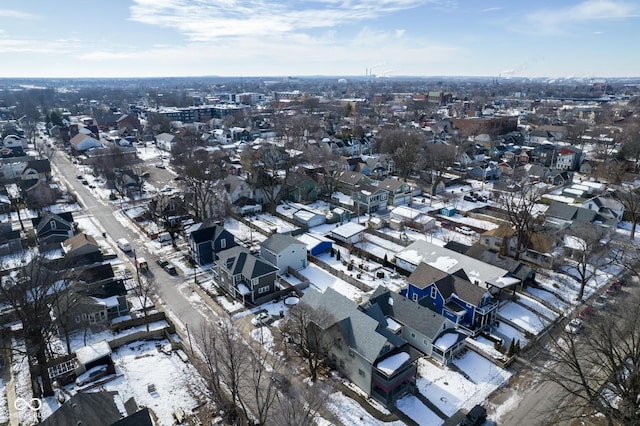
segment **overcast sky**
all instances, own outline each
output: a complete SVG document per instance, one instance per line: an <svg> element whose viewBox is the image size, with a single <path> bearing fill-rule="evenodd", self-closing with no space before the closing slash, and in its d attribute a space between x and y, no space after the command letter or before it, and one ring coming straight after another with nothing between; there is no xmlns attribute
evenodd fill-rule
<svg viewBox="0 0 640 426"><path fill-rule="evenodd" d="M0 77L141 77L164 76L295 76L314 75L353 76L371 73L380 76L423 76L640 77L640 56L637 45L640 40L640 1L596 0L436 0L430 1L408 0L23 0L0 4Z"/></svg>

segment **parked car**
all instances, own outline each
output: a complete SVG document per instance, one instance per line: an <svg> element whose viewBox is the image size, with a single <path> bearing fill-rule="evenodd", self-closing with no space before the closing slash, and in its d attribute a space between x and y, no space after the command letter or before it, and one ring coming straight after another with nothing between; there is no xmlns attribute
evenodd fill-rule
<svg viewBox="0 0 640 426"><path fill-rule="evenodd" d="M107 375L107 371L108 367L107 365L100 365L102 366L97 366L90 369L76 378L76 386L82 386L97 380Z"/></svg>
<svg viewBox="0 0 640 426"><path fill-rule="evenodd" d="M621 291L621 286L619 282L613 282L607 287L606 292L607 294L615 296L616 295Z"/></svg>
<svg viewBox="0 0 640 426"><path fill-rule="evenodd" d="M486 421L487 415L486 409L480 405L475 405L468 413L460 424L460 426L480 426Z"/></svg>
<svg viewBox="0 0 640 426"><path fill-rule="evenodd" d="M449 222L441 222L441 227L445 229L454 230L454 226Z"/></svg>
<svg viewBox="0 0 640 426"><path fill-rule="evenodd" d="M582 320L578 318L573 318L565 327L565 331L571 334L577 334L582 330L583 324Z"/></svg>
<svg viewBox="0 0 640 426"><path fill-rule="evenodd" d="M596 310L593 307L587 306L578 314L578 316L581 320L585 321L589 319L594 315L596 314Z"/></svg>
<svg viewBox="0 0 640 426"><path fill-rule="evenodd" d="M262 311L257 314L251 321L252 325L257 326L255 327L260 326L268 324L272 320L272 316L267 312L266 311Z"/></svg>
<svg viewBox="0 0 640 426"><path fill-rule="evenodd" d="M462 198L466 201L472 202L476 202L477 200L476 198L471 196L466 195Z"/></svg>
<svg viewBox="0 0 640 426"><path fill-rule="evenodd" d="M604 295L599 295L593 302L593 307L600 309L604 309L606 307L608 300L606 296Z"/></svg>
<svg viewBox="0 0 640 426"><path fill-rule="evenodd" d="M157 168L164 169L167 167L162 163L156 163L155 166Z"/></svg>
<svg viewBox="0 0 640 426"><path fill-rule="evenodd" d="M170 265L172 264L168 264L164 266L163 269L171 275L177 275L177 271L175 267L176 266Z"/></svg>
<svg viewBox="0 0 640 426"><path fill-rule="evenodd" d="M475 232L470 228L466 226L459 226L461 227L457 227L456 230L461 233L467 235L473 235Z"/></svg>
<svg viewBox="0 0 640 426"><path fill-rule="evenodd" d="M169 262L164 258L161 257L156 260L158 261L156 261L159 266L164 268L165 266L169 264Z"/></svg>

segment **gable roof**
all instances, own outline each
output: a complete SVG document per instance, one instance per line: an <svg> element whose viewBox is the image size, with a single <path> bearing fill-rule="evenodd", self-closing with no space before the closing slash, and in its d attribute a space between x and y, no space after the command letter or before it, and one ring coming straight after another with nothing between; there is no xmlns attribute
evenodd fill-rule
<svg viewBox="0 0 640 426"><path fill-rule="evenodd" d="M381 314L383 317L377 320L387 322L386 318L390 317L404 325L409 327L430 338L435 338L442 330L454 326L449 320L435 312L435 307L431 301L427 299L427 306L416 303L401 295L393 292L382 286L378 286L368 301L361 305L361 306L367 314L375 318Z"/></svg>
<svg viewBox="0 0 640 426"><path fill-rule="evenodd" d="M309 289L300 300L315 309L325 310L332 318L332 322L327 329L336 324L349 347L357 352L364 358L373 364L380 355L385 345L392 344L397 347L401 346L407 342L398 337L385 336L385 328L380 326L379 322L359 310L357 304L331 288L327 288L323 294L313 289ZM394 339L395 345L390 341L388 337Z"/></svg>
<svg viewBox="0 0 640 426"><path fill-rule="evenodd" d="M262 242L260 246L271 252L275 253L279 253L286 249L293 244L298 245L305 245L297 239L289 235L276 233L272 235Z"/></svg>
<svg viewBox="0 0 640 426"><path fill-rule="evenodd" d="M278 271L278 268L258 258L250 253L249 250L241 246L235 246L235 247L219 252L216 264L229 271L230 275L235 275L240 274L248 279L256 278Z"/></svg>
<svg viewBox="0 0 640 426"><path fill-rule="evenodd" d="M51 173L51 167L49 159L36 159L28 161L26 165L24 170L29 169L33 169L39 173Z"/></svg>
<svg viewBox="0 0 640 426"><path fill-rule="evenodd" d="M114 400L118 393L116 392L85 392L75 394L71 398L38 425L47 426L63 426L74 425L109 426L120 420L122 416Z"/></svg>
<svg viewBox="0 0 640 426"><path fill-rule="evenodd" d="M73 227L73 216L71 212L51 213L53 212L44 212L39 216L32 219L32 225L36 228L36 232L39 232L52 220L63 223L71 228Z"/></svg>
<svg viewBox="0 0 640 426"><path fill-rule="evenodd" d="M459 299L472 304L476 306L480 306L483 299L487 293L487 290L471 283L462 268L451 274L446 274L438 279L431 280L435 285L445 300L455 294ZM430 277L439 276L442 272L425 263L421 263L407 280L409 283L414 284L417 280L422 289L430 284Z"/></svg>
<svg viewBox="0 0 640 426"><path fill-rule="evenodd" d="M398 179L390 177L387 177L378 185L379 187L391 192L393 192L404 185L406 183Z"/></svg>
<svg viewBox="0 0 640 426"><path fill-rule="evenodd" d="M220 225L212 221L205 221L203 222L192 226L190 229L189 237L197 244L204 242L211 241L215 241L225 229Z"/></svg>
<svg viewBox="0 0 640 426"><path fill-rule="evenodd" d="M87 234L82 233L69 238L62 243L63 249L64 247L65 252L69 252L77 249L86 245L90 245L94 246L98 249L98 245L96 241L92 236Z"/></svg>

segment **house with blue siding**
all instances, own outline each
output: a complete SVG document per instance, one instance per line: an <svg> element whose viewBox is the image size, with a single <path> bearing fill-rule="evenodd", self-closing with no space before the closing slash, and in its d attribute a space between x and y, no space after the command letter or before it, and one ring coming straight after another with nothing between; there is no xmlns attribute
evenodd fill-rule
<svg viewBox="0 0 640 426"><path fill-rule="evenodd" d="M205 265L213 263L216 259L216 253L230 248L236 245L235 243L234 236L221 225L211 221L207 221L191 226L187 231L188 236L187 238L192 258L200 265Z"/></svg>
<svg viewBox="0 0 640 426"><path fill-rule="evenodd" d="M462 268L450 273L444 272L424 262L419 265L407 279L408 287L401 292L405 297L424 306L431 307L438 313L453 322L460 331L473 336L490 327L495 320L498 306L497 302L486 289L471 282L469 278Z"/></svg>

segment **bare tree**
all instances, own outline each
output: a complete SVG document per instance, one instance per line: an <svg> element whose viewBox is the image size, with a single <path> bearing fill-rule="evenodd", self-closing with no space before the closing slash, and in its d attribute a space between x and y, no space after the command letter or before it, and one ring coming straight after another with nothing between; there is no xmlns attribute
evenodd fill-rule
<svg viewBox="0 0 640 426"><path fill-rule="evenodd" d="M146 330L148 333L150 329L149 327L148 312L153 306L153 297L155 296L156 288L156 284L155 279L151 276L143 275L139 268L137 268L136 280L138 284L135 289L135 293L141 305L145 320Z"/></svg>
<svg viewBox="0 0 640 426"><path fill-rule="evenodd" d="M20 258L15 259L22 264L9 279L4 279L0 285L0 295L12 308L23 327L29 358L37 363L40 368L42 391L45 396L53 396L53 390L47 367L47 351L52 330L52 323L50 315L50 305L53 295L67 290L67 285L59 272L52 269L45 260L34 253L29 253Z"/></svg>
<svg viewBox="0 0 640 426"><path fill-rule="evenodd" d="M603 419L609 426L636 425L640 424L640 410L638 410L638 395L640 395L640 311L636 307L640 301L636 295L620 301L617 310L601 311L587 326L581 336L565 333L552 341L552 350L548 351L549 360L542 368L544 379L559 385L566 395L565 404L556 411L559 420L594 420L599 425Z"/></svg>
<svg viewBox="0 0 640 426"><path fill-rule="evenodd" d="M527 181L522 181L514 184L518 191L510 192L500 192L497 198L497 204L504 210L507 220L516 229L516 245L514 258L518 260L528 244L537 224L537 205L540 200L544 190L539 186L532 184Z"/></svg>
<svg viewBox="0 0 640 426"><path fill-rule="evenodd" d="M292 381L287 381L287 387L282 389L282 393L278 398L276 406L268 424L272 425L293 426L312 426L317 424L317 420L326 405L331 393L329 388L324 383L316 382L311 385L303 384L299 384Z"/></svg>
<svg viewBox="0 0 640 426"><path fill-rule="evenodd" d="M594 224L589 224L570 228L565 236L565 239L569 238L572 242L564 247L568 253L580 283L580 289L576 300L582 300L585 288L589 280L596 276L600 268L613 261L612 257L608 257L613 253L607 247L605 239L606 237L604 229Z"/></svg>
<svg viewBox="0 0 640 426"><path fill-rule="evenodd" d="M621 202L624 207L624 215L626 219L630 221L632 225L630 235L630 239L632 242L635 238L636 227L640 218L640 186L634 185L623 185L615 191L615 196L617 200Z"/></svg>
<svg viewBox="0 0 640 426"><path fill-rule="evenodd" d="M423 167L430 172L431 194L433 197L436 193L436 191L439 184L444 181L445 174L448 168L452 166L456 158L456 150L455 146L443 144L429 144L426 147L422 155Z"/></svg>
<svg viewBox="0 0 640 426"><path fill-rule="evenodd" d="M420 162L420 157L425 141L425 135L416 130L396 129L382 131L378 139L379 141L379 151L382 153L389 153L393 159L396 169L399 173L400 177L405 181L409 175L416 167Z"/></svg>
<svg viewBox="0 0 640 426"><path fill-rule="evenodd" d="M323 365L328 355L329 350L333 344L334 339L329 329L333 325L335 321L330 313L322 309L317 309L306 303L302 302L290 310L283 331L297 347L299 351L298 355L305 361L309 369L310 377L313 382L317 381L319 368Z"/></svg>

